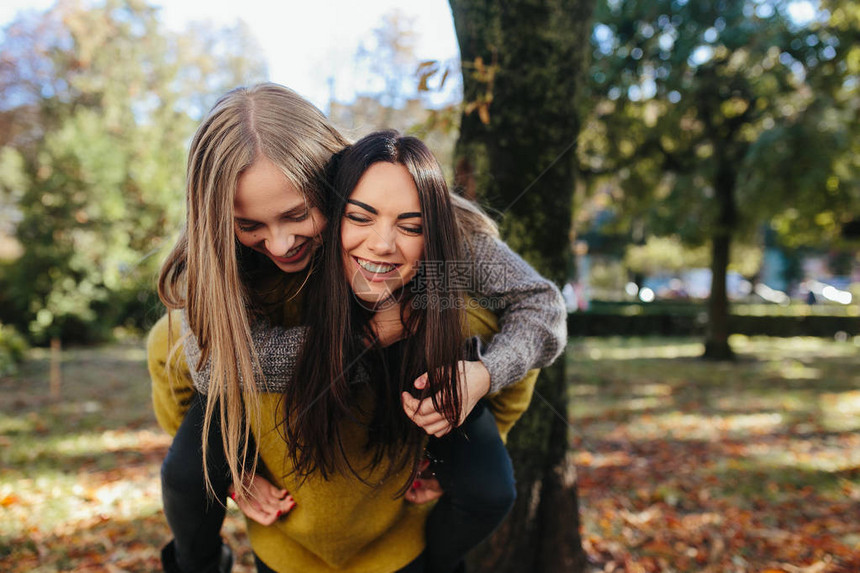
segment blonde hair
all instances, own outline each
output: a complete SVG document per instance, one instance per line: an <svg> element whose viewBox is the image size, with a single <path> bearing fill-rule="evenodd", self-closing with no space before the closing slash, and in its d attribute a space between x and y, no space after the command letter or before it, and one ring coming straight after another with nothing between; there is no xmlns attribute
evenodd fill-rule
<svg viewBox="0 0 860 573"><path fill-rule="evenodd" d="M467 241L475 234L484 234L489 235L495 238L499 237L498 227L494 220L475 202L464 197L456 193L451 193L451 200L457 225L461 238Z"/></svg>
<svg viewBox="0 0 860 573"><path fill-rule="evenodd" d="M324 207L326 190L320 185L320 176L332 154L343 148L348 143L316 107L288 88L272 83L237 88L222 96L204 119L193 138L188 156L186 190L187 216L185 227L163 266L158 281L159 297L169 309L185 308L190 332L196 336L201 352L201 363L189 367L198 368L209 359L211 376L203 432L203 450L206 451L210 422L217 411L222 429L223 445L237 495L247 495L243 483L246 472L254 472L257 452L249 450L250 425L244 407L257 407L258 400L244 401L242 391L253 393L257 389L254 383L239 384L239 380L252 381L260 377L259 361L251 338L249 309L254 301L239 258L250 253L236 241L234 231L234 197L240 175L260 157L264 157L280 168L287 180L303 193L311 206ZM211 487L205 454L203 460L207 484Z"/></svg>

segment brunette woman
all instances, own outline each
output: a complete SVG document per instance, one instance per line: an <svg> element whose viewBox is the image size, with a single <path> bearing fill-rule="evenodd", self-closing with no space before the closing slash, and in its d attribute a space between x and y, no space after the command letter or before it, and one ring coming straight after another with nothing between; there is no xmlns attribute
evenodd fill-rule
<svg viewBox="0 0 860 573"><path fill-rule="evenodd" d="M189 160L189 225L162 273L161 293L168 306L187 309L189 326L212 373L211 384L197 395L209 397L205 407L193 399L179 352L169 356L169 325L166 319L153 330L149 345L156 409L163 426L200 443L200 425L209 427L204 436L209 482L218 500L223 500L232 480L240 498L252 481L256 444L248 439L255 414L263 411L273 394L259 394L255 384L246 384L244 395L237 381L255 379L261 367L256 357L261 347L251 339L251 328L267 323L295 324L301 296L295 296L306 276L322 216L310 198L331 195L329 190L319 185L319 161L340 138L311 105L282 87L268 85L229 93L215 107L196 135ZM469 375L459 381L468 391L460 415L467 413L488 385L497 390L522 376L527 368L548 363L558 354L563 339L563 308L556 290L484 230L485 219L470 206L458 206L457 223L466 238L479 237L470 253L513 269L523 279L500 285L476 280L478 291L500 303L504 320L501 332L481 356L483 363L467 362ZM219 565L221 505L200 495L202 479L192 458L178 454L189 450L174 443L164 467L165 511L176 536L175 552L165 561L180 571ZM451 402L434 402L434 412L452 426L459 421L440 414ZM272 187L272 201L253 201L253 195ZM271 212L253 210L295 196L300 202L273 205ZM217 526L202 530L194 517L208 512L205 520ZM216 539L208 544L193 542L183 545L179 537ZM326 135L315 145L306 141L315 130ZM313 222L312 230L289 233L292 227ZM177 563L183 555L199 562L189 567ZM301 137L285 137L292 128L304 133ZM227 228L237 244L226 244ZM188 405L193 407L179 426ZM535 321L534 313L546 315ZM179 373L171 367L180 362ZM482 370L491 376L476 376ZM225 480L224 467L231 468Z"/></svg>

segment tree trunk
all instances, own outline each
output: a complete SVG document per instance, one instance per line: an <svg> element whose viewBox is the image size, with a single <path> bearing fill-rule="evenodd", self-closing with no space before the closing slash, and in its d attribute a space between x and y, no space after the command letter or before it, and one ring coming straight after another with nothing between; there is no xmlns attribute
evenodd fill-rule
<svg viewBox="0 0 860 573"><path fill-rule="evenodd" d="M730 360L734 358L734 354L729 344L729 306L726 282L730 255L731 239L737 220L734 192L736 177L733 167L722 161L716 177L715 192L720 211L718 217L716 228L712 241L712 255L711 266L712 274L711 291L708 303L708 312L709 318L705 346L705 358L715 360Z"/></svg>
<svg viewBox="0 0 860 573"><path fill-rule="evenodd" d="M727 270L730 248L730 235L723 233L718 233L713 237L711 266L712 274L711 292L708 302L708 325L705 346L705 358L716 360L728 360L733 358L733 352L728 341L729 332L728 323L729 310L726 284Z"/></svg>
<svg viewBox="0 0 860 573"><path fill-rule="evenodd" d="M500 223L505 240L545 275L560 284L568 277L569 234L575 178L575 154L579 123L575 100L587 56L593 0L518 0L502 2L491 0L450 0L462 58L465 107L455 157L457 187L504 216ZM581 545L575 471L567 456L569 440L564 360L560 359L542 373L531 408L513 430L508 443L517 478L518 499L511 515L492 539L474 552L470 560L474 570L500 572L575 572L584 570L585 556Z"/></svg>

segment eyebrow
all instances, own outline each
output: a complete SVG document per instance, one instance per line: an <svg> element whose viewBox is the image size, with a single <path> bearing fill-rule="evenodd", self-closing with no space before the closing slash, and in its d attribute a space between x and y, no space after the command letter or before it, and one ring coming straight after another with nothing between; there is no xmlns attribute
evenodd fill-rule
<svg viewBox="0 0 860 573"><path fill-rule="evenodd" d="M347 199L347 202L355 205L375 215L379 215L377 209L367 204L357 200L351 199ZM407 219L414 218L419 218L423 215L419 212L406 212L398 215L397 220Z"/></svg>
<svg viewBox="0 0 860 573"><path fill-rule="evenodd" d="M292 208L282 212L278 215L278 219L279 218L298 215L310 209L310 207L304 203L301 203ZM241 223L254 223L258 222L257 220L240 217L234 217L234 220Z"/></svg>

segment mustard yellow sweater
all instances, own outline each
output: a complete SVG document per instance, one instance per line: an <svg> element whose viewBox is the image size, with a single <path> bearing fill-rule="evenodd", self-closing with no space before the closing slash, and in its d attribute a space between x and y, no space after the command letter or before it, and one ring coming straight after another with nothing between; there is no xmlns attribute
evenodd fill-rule
<svg viewBox="0 0 860 573"><path fill-rule="evenodd" d="M298 504L288 515L268 527L247 519L249 537L253 550L268 566L282 573L330 572L353 573L391 573L401 568L417 557L424 548L424 524L431 505L416 506L395 495L409 476L405 471L382 480L385 468L363 473L363 482L351 474L333 475L326 480L315 474L300 485L290 474L291 467L282 436L275 425L282 415L277 393L256 395L260 406L258 413L250 416L253 434L260 449L261 470L273 483L290 491ZM180 317L175 313L171 321L166 314L151 330L147 342L148 364L152 380L153 404L158 423L172 435L176 432L195 392L182 348L170 349L168 340L179 340ZM503 438L530 403L538 371L533 369L521 381L506 387L488 398ZM365 450L367 435L362 426L356 424L342 433L354 468L370 468L370 456ZM483 309L469 309L466 335L488 338L497 330L497 322L493 314Z"/></svg>

